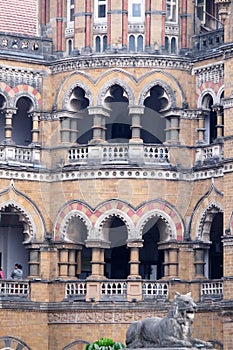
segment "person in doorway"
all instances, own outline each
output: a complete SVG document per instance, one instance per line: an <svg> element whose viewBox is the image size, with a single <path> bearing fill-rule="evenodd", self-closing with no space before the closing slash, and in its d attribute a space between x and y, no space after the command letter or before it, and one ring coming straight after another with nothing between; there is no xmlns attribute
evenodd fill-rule
<svg viewBox="0 0 233 350"><path fill-rule="evenodd" d="M0 279L5 279L5 275L2 269L2 267L0 267Z"/></svg>
<svg viewBox="0 0 233 350"><path fill-rule="evenodd" d="M20 264L16 263L14 269L11 274L11 278L15 280L21 280L23 276L23 272L22 267Z"/></svg>

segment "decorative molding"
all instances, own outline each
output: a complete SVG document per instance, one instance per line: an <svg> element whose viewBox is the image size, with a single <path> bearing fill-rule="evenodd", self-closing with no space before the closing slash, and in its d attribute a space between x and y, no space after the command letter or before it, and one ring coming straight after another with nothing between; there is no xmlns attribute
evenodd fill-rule
<svg viewBox="0 0 233 350"><path fill-rule="evenodd" d="M41 92L42 86L42 78L44 74L44 72L40 71L32 70L24 68L24 69L8 67L4 66L0 66L0 82L4 82L10 86L10 87L14 87L22 84L29 85L33 87L40 92Z"/></svg>
<svg viewBox="0 0 233 350"><path fill-rule="evenodd" d="M67 58L57 63L50 64L50 67L52 74L58 74L62 72L67 72L77 70L93 69L108 68L137 68L160 68L167 69L167 68L176 70L191 71L193 67L193 63L188 59L173 57L167 57L150 55L144 56L135 54L134 56L130 55L126 55L122 56L118 53L118 55L107 55L106 53L102 55L98 55L98 57L85 57L85 56L74 59Z"/></svg>
<svg viewBox="0 0 233 350"><path fill-rule="evenodd" d="M221 60L218 63L212 64L207 65L196 68L193 69L192 74L196 76L196 88L198 88L202 85L207 82L211 82L217 84L220 82L223 82L224 76L224 64Z"/></svg>

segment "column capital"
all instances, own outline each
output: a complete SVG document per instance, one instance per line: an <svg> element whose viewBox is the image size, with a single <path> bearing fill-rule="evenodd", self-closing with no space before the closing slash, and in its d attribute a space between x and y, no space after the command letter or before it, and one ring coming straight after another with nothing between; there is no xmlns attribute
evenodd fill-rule
<svg viewBox="0 0 233 350"><path fill-rule="evenodd" d="M129 106L129 114L134 114L143 115L144 113L145 107L143 106Z"/></svg>
<svg viewBox="0 0 233 350"><path fill-rule="evenodd" d="M3 113L5 113L8 117L12 116L12 115L17 113L17 108L5 108L3 109Z"/></svg>
<svg viewBox="0 0 233 350"><path fill-rule="evenodd" d="M133 240L128 240L127 243L127 247L130 248L142 248L143 246L143 240L141 239L131 239Z"/></svg>
<svg viewBox="0 0 233 350"><path fill-rule="evenodd" d="M109 249L110 247L110 242L108 241L104 241L100 239L89 239L85 241L86 247L88 248L92 248Z"/></svg>
<svg viewBox="0 0 233 350"><path fill-rule="evenodd" d="M89 106L91 107L87 107L88 113L90 115L101 115L107 117L109 117L110 113L110 110L107 108L100 106Z"/></svg>

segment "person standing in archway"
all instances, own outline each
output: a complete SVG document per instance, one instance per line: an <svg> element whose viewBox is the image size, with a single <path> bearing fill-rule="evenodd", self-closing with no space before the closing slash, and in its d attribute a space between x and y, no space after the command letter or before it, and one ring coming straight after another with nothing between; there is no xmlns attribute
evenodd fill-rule
<svg viewBox="0 0 233 350"><path fill-rule="evenodd" d="M11 278L15 280L21 280L23 276L23 272L22 267L20 264L16 263L14 269L11 274Z"/></svg>

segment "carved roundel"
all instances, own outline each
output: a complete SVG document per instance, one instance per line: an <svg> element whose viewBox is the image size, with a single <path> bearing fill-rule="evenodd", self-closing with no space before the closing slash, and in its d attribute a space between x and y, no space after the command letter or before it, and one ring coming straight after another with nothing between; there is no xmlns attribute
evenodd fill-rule
<svg viewBox="0 0 233 350"><path fill-rule="evenodd" d="M8 336L4 337L0 337L0 350L31 350L24 342L16 338Z"/></svg>

